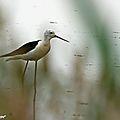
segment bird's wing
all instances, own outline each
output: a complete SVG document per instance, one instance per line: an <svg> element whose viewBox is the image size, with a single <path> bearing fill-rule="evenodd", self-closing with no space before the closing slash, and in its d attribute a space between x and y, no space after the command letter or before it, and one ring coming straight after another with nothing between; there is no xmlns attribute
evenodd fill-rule
<svg viewBox="0 0 120 120"><path fill-rule="evenodd" d="M17 49L7 54L3 55L0 56L1 57L6 57L18 55L25 54L30 51L34 49L37 45L39 41L40 41L42 40L39 40L35 41L29 42L25 44Z"/></svg>

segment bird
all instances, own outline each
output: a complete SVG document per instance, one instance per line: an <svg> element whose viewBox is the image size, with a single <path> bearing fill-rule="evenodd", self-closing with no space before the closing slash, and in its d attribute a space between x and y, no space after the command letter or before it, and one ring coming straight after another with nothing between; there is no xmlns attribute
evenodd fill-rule
<svg viewBox="0 0 120 120"><path fill-rule="evenodd" d="M51 44L50 42L52 38L57 38L69 43L69 41L61 37L57 36L53 30L46 30L44 33L44 39L42 40L38 40L30 42L27 43L23 45L17 49L13 51L6 54L1 55L0 58L7 57L6 61L7 59L7 61L14 60L25 60L26 62L23 73L22 78L22 87L24 87L24 78L25 74L29 61L33 61L35 62L35 66L34 81L34 91L33 106L33 120L35 120L35 108L36 92L36 80L37 66L38 60L39 60L45 56L50 50L51 48Z"/></svg>
<svg viewBox="0 0 120 120"><path fill-rule="evenodd" d="M17 49L11 52L0 56L0 58L7 57L6 61L15 60L19 60L19 59L27 61L24 69L23 76L24 77L28 64L29 61L35 61L35 67L37 67L37 64L38 60L45 56L50 50L51 49L51 45L50 40L53 38L58 38L64 41L69 42L69 41L63 38L56 35L54 31L50 30L46 30L44 33L44 39L42 40L38 40L30 42L27 43L23 45ZM24 84L23 82L22 80L22 84Z"/></svg>

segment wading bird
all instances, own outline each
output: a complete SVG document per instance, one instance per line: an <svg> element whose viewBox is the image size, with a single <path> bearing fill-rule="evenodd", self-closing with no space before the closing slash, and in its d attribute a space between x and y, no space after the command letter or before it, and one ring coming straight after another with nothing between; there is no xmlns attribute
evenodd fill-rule
<svg viewBox="0 0 120 120"><path fill-rule="evenodd" d="M35 120L35 106L36 90L36 80L37 64L38 60L45 56L50 50L51 46L50 44L50 40L53 38L58 38L64 41L69 42L69 41L62 38L56 35L54 31L48 30L46 30L44 34L44 39L42 40L32 41L34 42L29 42L25 44L17 49L7 54L1 55L0 58L4 57L8 57L7 61L12 60L16 60L21 59L26 61L26 63L23 74L22 81L22 87L24 84L24 77L28 64L29 61L35 61L35 67L34 82L34 91L33 106L33 120Z"/></svg>

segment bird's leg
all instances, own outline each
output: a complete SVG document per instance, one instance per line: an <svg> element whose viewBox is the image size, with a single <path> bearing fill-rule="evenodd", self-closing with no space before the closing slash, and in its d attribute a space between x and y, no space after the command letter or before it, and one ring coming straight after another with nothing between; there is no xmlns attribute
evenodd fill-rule
<svg viewBox="0 0 120 120"><path fill-rule="evenodd" d="M22 89L24 86L24 78L25 74L28 64L29 61L27 60L23 73L22 78Z"/></svg>
<svg viewBox="0 0 120 120"><path fill-rule="evenodd" d="M35 120L35 113L36 111L35 112L36 106L35 107L36 102L36 91L37 93L36 84L36 79L37 67L37 61L35 61L35 68L34 81L34 90L33 103L33 120Z"/></svg>

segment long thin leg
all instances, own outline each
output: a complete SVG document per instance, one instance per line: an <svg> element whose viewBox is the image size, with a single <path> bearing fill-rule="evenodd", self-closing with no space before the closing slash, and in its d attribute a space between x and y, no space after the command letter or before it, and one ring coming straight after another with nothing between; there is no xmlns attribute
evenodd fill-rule
<svg viewBox="0 0 120 120"><path fill-rule="evenodd" d="M28 64L29 61L27 61L23 72L22 79L22 89L24 86L24 78L25 74Z"/></svg>
<svg viewBox="0 0 120 120"><path fill-rule="evenodd" d="M33 120L35 120L35 116L36 110L35 112L36 106L35 107L36 102L36 91L37 93L36 84L36 79L37 67L37 61L35 61L35 68L34 81L34 91L33 104Z"/></svg>

